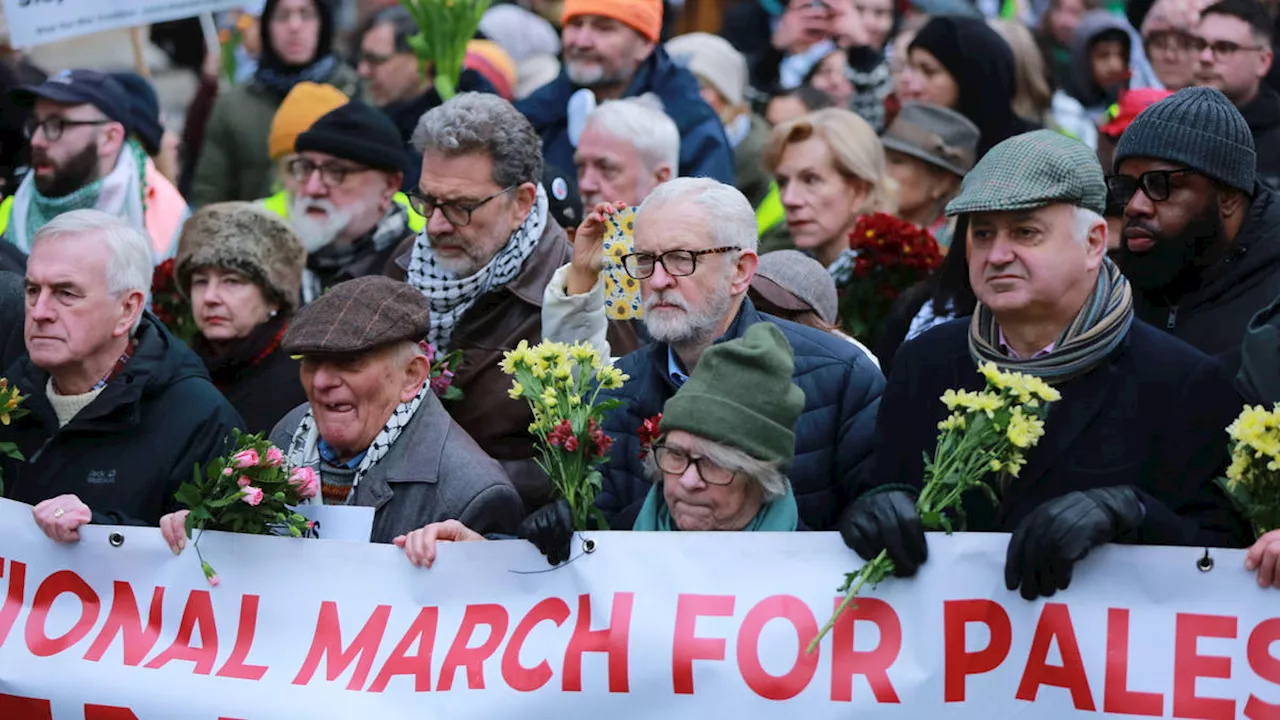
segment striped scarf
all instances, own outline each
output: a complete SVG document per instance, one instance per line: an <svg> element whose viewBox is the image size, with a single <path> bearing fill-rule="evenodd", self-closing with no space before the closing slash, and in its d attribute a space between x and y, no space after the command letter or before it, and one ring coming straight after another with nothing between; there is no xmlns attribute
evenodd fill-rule
<svg viewBox="0 0 1280 720"><path fill-rule="evenodd" d="M1020 372L1037 377L1051 384L1060 384L1085 374L1106 360L1127 334L1133 320L1133 302L1129 283L1110 259L1105 259L1093 292L1075 318L1059 338L1051 352L1035 358L1023 359L1012 358L999 350L999 327L991 311L984 304L978 304L970 325L969 344L970 353L976 363L991 362L1004 371Z"/></svg>

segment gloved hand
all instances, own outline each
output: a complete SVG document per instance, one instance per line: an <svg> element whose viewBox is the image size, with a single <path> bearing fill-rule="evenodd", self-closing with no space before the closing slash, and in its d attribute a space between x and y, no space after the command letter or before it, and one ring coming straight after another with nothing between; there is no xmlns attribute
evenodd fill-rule
<svg viewBox="0 0 1280 720"><path fill-rule="evenodd" d="M1074 563L1086 556L1090 549L1113 540L1140 527L1145 518L1146 509L1136 490L1130 486L1115 486L1072 492L1043 503L1023 519L1015 531L1008 547L1005 574L1006 586L1010 591L1020 587L1022 596L1029 600L1042 596L1051 596L1058 590L1068 588Z"/></svg>
<svg viewBox="0 0 1280 720"><path fill-rule="evenodd" d="M533 512L521 522L517 529L518 538L529 540L546 556L550 564L554 566L569 559L573 532L572 518L568 504L564 499L560 499Z"/></svg>
<svg viewBox="0 0 1280 720"><path fill-rule="evenodd" d="M909 577L914 575L927 558L927 548L922 521L915 508L915 498L905 491L895 490L862 496L841 515L838 525L845 544L869 562L883 550L893 562L896 577Z"/></svg>

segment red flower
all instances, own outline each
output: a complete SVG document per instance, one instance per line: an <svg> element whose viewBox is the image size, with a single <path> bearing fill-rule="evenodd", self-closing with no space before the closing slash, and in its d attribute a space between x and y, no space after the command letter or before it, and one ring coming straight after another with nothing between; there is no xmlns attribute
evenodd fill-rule
<svg viewBox="0 0 1280 720"><path fill-rule="evenodd" d="M605 434L601 426L593 419L589 419L588 430L588 434L595 446L596 455L600 457L605 457L608 453L612 446L613 442L612 438Z"/></svg>
<svg viewBox="0 0 1280 720"><path fill-rule="evenodd" d="M653 443L661 434L659 427L663 414L659 414L645 420L638 429L638 434L641 446L641 450L640 457L643 458L646 452L651 448Z"/></svg>
<svg viewBox="0 0 1280 720"><path fill-rule="evenodd" d="M576 452L578 448L578 437L570 435L564 442L563 448L568 452Z"/></svg>
<svg viewBox="0 0 1280 720"><path fill-rule="evenodd" d="M840 308L844 329L865 342L873 342L896 297L909 286L926 278L928 274L941 265L942 254L935 240L926 230L899 218L883 213L860 216L849 238L849 247L856 252L850 279L839 288Z"/></svg>
<svg viewBox="0 0 1280 720"><path fill-rule="evenodd" d="M547 441L553 447L560 447L566 444L569 439L574 439L576 448L576 440L570 422L566 419L559 422L547 435ZM570 452L574 451L571 448Z"/></svg>

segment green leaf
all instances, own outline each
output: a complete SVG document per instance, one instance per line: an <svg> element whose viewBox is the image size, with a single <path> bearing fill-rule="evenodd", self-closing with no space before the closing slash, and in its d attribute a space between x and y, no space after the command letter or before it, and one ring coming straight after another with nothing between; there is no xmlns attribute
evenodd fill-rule
<svg viewBox="0 0 1280 720"><path fill-rule="evenodd" d="M925 528L930 529L937 529L943 527L945 522L949 522L944 517L942 513L937 511L925 512L921 514L921 521Z"/></svg>
<svg viewBox="0 0 1280 720"><path fill-rule="evenodd" d="M191 516L198 520L213 521L214 519L208 508L202 505L198 504L191 508Z"/></svg>

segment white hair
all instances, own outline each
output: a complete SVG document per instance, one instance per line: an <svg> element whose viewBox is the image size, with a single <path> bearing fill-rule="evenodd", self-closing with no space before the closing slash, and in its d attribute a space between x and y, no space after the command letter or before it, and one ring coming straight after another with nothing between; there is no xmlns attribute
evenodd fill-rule
<svg viewBox="0 0 1280 720"><path fill-rule="evenodd" d="M737 188L709 178L677 178L657 186L643 202L637 212L637 219L648 212L653 212L674 202L693 204L705 219L708 231L715 247L736 247L755 252L758 242L758 230L755 212L748 200Z"/></svg>
<svg viewBox="0 0 1280 720"><path fill-rule="evenodd" d="M586 126L595 128L614 138L630 143L637 151L647 170L651 172L666 164L674 177L678 172L680 151L680 134L676 124L664 111L660 100L650 93L642 96L603 102L587 116Z"/></svg>
<svg viewBox="0 0 1280 720"><path fill-rule="evenodd" d="M39 229L31 241L32 250L42 241L49 238L71 236L79 237L92 236L101 239L110 252L106 270L106 281L109 293L117 297L132 291L142 292L144 296L144 307L148 304L154 266L150 239L139 229L119 218L95 209L81 209L58 215ZM141 320L140 312L133 329Z"/></svg>
<svg viewBox="0 0 1280 720"><path fill-rule="evenodd" d="M1087 243L1088 236L1091 229L1098 224L1102 224L1106 229L1106 221L1104 217L1096 212L1090 209L1078 206L1073 206L1074 214L1074 219L1073 234L1078 241L1083 244Z"/></svg>
<svg viewBox="0 0 1280 720"><path fill-rule="evenodd" d="M770 502L786 495L786 485L788 481L780 463L763 461L753 457L739 449L689 433L690 440L688 449L692 455L705 458L713 464L724 469L733 471L761 487L765 503ZM663 479L663 473L656 463L653 453L649 452L644 455L644 471L655 484Z"/></svg>

